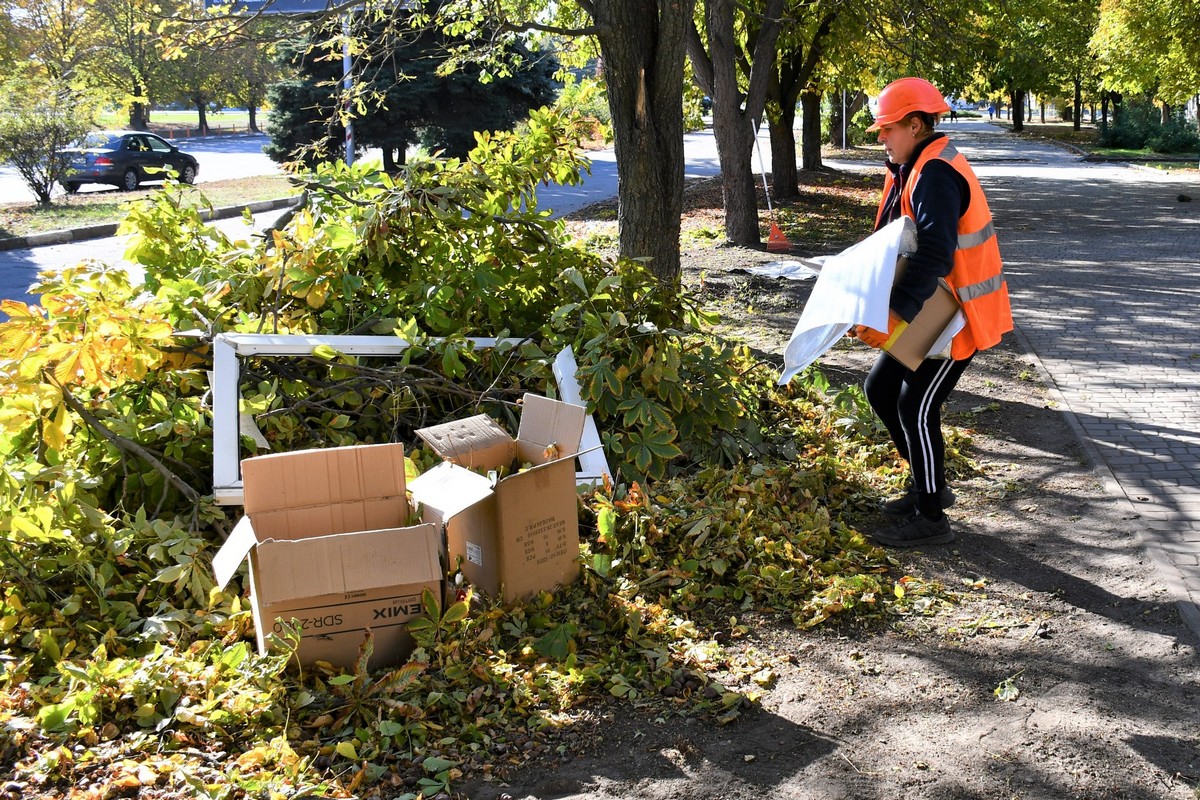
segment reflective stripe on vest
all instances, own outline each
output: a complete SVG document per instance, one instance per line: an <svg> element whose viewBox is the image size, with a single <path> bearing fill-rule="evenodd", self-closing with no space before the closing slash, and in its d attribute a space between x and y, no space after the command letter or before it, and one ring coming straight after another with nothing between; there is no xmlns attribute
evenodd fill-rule
<svg viewBox="0 0 1200 800"><path fill-rule="evenodd" d="M973 233L959 234L957 244L957 249L969 249L984 243L996 235L994 225L990 220L983 228Z"/></svg>
<svg viewBox="0 0 1200 800"><path fill-rule="evenodd" d="M1004 280L1003 273L987 279L981 282L957 288L956 292L961 303L966 303L984 296L990 293L998 291L1004 286Z"/></svg>

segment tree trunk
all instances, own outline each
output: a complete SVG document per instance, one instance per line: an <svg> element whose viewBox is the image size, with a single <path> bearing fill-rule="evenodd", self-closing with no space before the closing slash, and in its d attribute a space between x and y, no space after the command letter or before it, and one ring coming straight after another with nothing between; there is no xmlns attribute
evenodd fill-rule
<svg viewBox="0 0 1200 800"><path fill-rule="evenodd" d="M796 149L795 110L801 93L810 82L815 71L822 62L825 52L824 43L841 11L840 8L823 16L807 43L794 40L779 51L768 85L768 99L781 110L777 130L773 119L771 133L773 182L772 195L779 199L798 196L798 161Z"/></svg>
<svg viewBox="0 0 1200 800"><path fill-rule="evenodd" d="M1022 89L1012 89L1010 92L1010 118L1012 123L1013 133L1019 133L1024 131L1024 120L1025 100L1026 90Z"/></svg>
<svg viewBox="0 0 1200 800"><path fill-rule="evenodd" d="M1082 124L1081 116L1084 116L1084 83L1079 76L1075 76L1074 82L1075 88L1075 101L1072 105L1075 115L1071 126L1075 131L1079 131Z"/></svg>
<svg viewBox="0 0 1200 800"><path fill-rule="evenodd" d="M771 186L772 196L778 200L798 197L798 169L795 134L796 106L800 85L796 79L795 53L780 53L777 57L777 64L768 81L767 98L770 111L766 113L769 131L771 171L772 179Z"/></svg>
<svg viewBox="0 0 1200 800"><path fill-rule="evenodd" d="M771 182L772 196L777 200L790 199L798 197L798 174L794 128L795 122L795 102L793 101L780 109L778 114L768 117L771 154Z"/></svg>
<svg viewBox="0 0 1200 800"><path fill-rule="evenodd" d="M760 241L755 179L752 164L756 122L761 119L765 106L768 87L775 65L775 45L780 31L784 0L769 0L761 16L747 18L745 47L739 47L737 38L741 29L735 27L735 0L705 0L705 20L708 47L693 26L688 32L687 46L698 84L713 98L713 126L722 174L726 239L738 245L757 245ZM739 74L739 60L749 65L750 74L746 77Z"/></svg>
<svg viewBox="0 0 1200 800"><path fill-rule="evenodd" d="M706 24L713 75L713 126L721 168L726 240L739 245L754 245L760 242L756 190L751 162L755 134L754 118L748 115L739 86L737 66L737 47L734 37L734 0L706 0Z"/></svg>
<svg viewBox="0 0 1200 800"><path fill-rule="evenodd" d="M844 149L851 146L848 139L851 122L867 101L867 95L860 90L856 90L852 93L831 93L829 97L832 109L829 142L831 146Z"/></svg>
<svg viewBox="0 0 1200 800"><path fill-rule="evenodd" d="M810 88L801 93L800 98L802 119L801 124L801 169L808 171L819 170L823 168L821 153L822 142L820 109L821 103L821 95L818 90Z"/></svg>
<svg viewBox="0 0 1200 800"><path fill-rule="evenodd" d="M254 133L260 133L257 123L257 118L256 114L257 110L257 98L251 97L247 105L248 115L248 126L250 131Z"/></svg>
<svg viewBox="0 0 1200 800"><path fill-rule="evenodd" d="M129 113L129 124L131 130L148 130L149 118L149 108L144 102L136 101L130 104ZM141 86L134 86L133 97L141 97L143 93Z"/></svg>
<svg viewBox="0 0 1200 800"><path fill-rule="evenodd" d="M597 28L612 120L618 179L619 254L626 258L649 258L649 268L669 291L677 294L680 284L679 238L682 208L684 166L683 149L683 121L684 29L691 22L692 3L663 0L599 0L591 6Z"/></svg>
<svg viewBox="0 0 1200 800"><path fill-rule="evenodd" d="M1119 125L1122 121L1124 111L1123 106L1123 95L1115 91L1109 91L1109 96L1112 112L1112 121L1114 125Z"/></svg>
<svg viewBox="0 0 1200 800"><path fill-rule="evenodd" d="M209 129L207 118L207 103L201 98L193 98L198 114L198 129L199 135L204 136L208 135Z"/></svg>

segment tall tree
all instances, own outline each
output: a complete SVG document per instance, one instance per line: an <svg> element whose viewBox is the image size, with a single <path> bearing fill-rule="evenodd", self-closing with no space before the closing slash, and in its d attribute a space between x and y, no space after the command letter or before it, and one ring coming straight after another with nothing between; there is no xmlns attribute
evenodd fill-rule
<svg viewBox="0 0 1200 800"><path fill-rule="evenodd" d="M1091 44L1099 59L1099 67L1107 88L1121 92L1152 94L1168 105L1185 103L1196 94L1200 81L1200 0L1105 0L1101 5L1098 23Z"/></svg>
<svg viewBox="0 0 1200 800"><path fill-rule="evenodd" d="M161 47L165 42L155 31L164 14L171 12L154 0L92 0L97 28L100 33L102 46L96 57L89 62L89 77L107 96L109 100L128 108L130 128L143 130L148 127L152 102L169 92L171 68L164 59Z"/></svg>
<svg viewBox="0 0 1200 800"><path fill-rule="evenodd" d="M177 48L168 46L158 49L159 57L167 62L163 71L161 89L154 99L161 101L176 99L197 111L197 130L203 135L207 135L209 129L207 116L210 105L223 105L233 86L231 79L237 69L234 59L234 48L225 43L221 46ZM202 4L196 0L181 5L191 5L191 14L202 15Z"/></svg>
<svg viewBox="0 0 1200 800"><path fill-rule="evenodd" d="M735 0L703 0L703 33L694 25L688 28L688 51L696 81L712 99L713 125L722 175L726 238L733 243L744 245L758 244L761 238L757 212L757 189L753 169L753 155L758 127L762 119L769 85L774 70L775 48L781 29L785 0L765 0L753 7L743 7L740 20L735 12ZM748 73L743 84L738 65Z"/></svg>
<svg viewBox="0 0 1200 800"><path fill-rule="evenodd" d="M779 52L768 88L769 105L767 115L770 133L773 185L774 195L780 199L798 195L797 155L794 133L797 101L806 94L802 133L803 151L802 163L805 169L816 169L820 167L819 71L825 66L828 43L839 22L849 16L843 2L827 2L793 3L790 12L791 22L781 36ZM819 101L813 104L814 95Z"/></svg>
<svg viewBox="0 0 1200 800"><path fill-rule="evenodd" d="M500 32L499 39L523 37L533 30L559 37L561 60L572 55L598 55L611 116L618 177L619 252L623 257L642 259L671 293L677 290L680 278L679 239L683 192L683 126L684 32L691 24L693 0L598 0L503 2L483 8L472 0L452 0L444 10L447 22L459 31L482 30L486 25ZM476 48L488 43L478 37Z"/></svg>
<svg viewBox="0 0 1200 800"><path fill-rule="evenodd" d="M13 33L21 39L21 49L26 58L36 64L53 80L74 78L79 67L96 51L99 44L95 17L89 0L14 0L8 4L7 23L13 27Z"/></svg>
<svg viewBox="0 0 1200 800"><path fill-rule="evenodd" d="M264 103L269 85L279 79L279 67L270 54L272 45L262 42L253 40L237 44L230 56L230 72L227 76L229 84L229 95L236 105L246 108L249 116L248 127L253 132L259 132L257 113L259 107Z"/></svg>
<svg viewBox="0 0 1200 800"><path fill-rule="evenodd" d="M1084 87L1094 83L1097 72L1097 61L1089 46L1089 41L1094 34L1099 20L1100 0L1065 0L1060 5L1061 12L1050 17L1048 21L1052 28L1046 44L1046 56L1051 65L1051 76L1056 88L1071 97L1071 118L1074 130L1080 130Z"/></svg>

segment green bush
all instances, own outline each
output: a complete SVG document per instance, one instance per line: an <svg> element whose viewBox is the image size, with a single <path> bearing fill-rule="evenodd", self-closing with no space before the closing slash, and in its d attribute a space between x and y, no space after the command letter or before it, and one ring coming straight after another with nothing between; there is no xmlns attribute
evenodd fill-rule
<svg viewBox="0 0 1200 800"><path fill-rule="evenodd" d="M1146 146L1156 153L1169 154L1185 153L1194 154L1200 152L1200 136L1197 132L1195 124L1187 121L1182 110L1178 110L1165 125L1161 125L1147 138Z"/></svg>
<svg viewBox="0 0 1200 800"><path fill-rule="evenodd" d="M868 132L867 128L874 124L874 118L869 109L864 105L851 119L848 129L848 140L851 145L858 146L876 144L878 140L876 132Z"/></svg>
<svg viewBox="0 0 1200 800"><path fill-rule="evenodd" d="M604 83L593 78L569 76L563 86L554 107L563 114L576 115L588 121L592 127L588 137L608 141L612 139L612 121Z"/></svg>
<svg viewBox="0 0 1200 800"><path fill-rule="evenodd" d="M1189 124L1181 110L1177 110L1166 123L1162 122L1160 109L1148 100L1135 100L1125 103L1108 129L1100 135L1099 142L1103 147L1126 149L1149 149L1157 153L1167 154L1178 153L1194 153L1200 150L1200 138L1194 126Z"/></svg>

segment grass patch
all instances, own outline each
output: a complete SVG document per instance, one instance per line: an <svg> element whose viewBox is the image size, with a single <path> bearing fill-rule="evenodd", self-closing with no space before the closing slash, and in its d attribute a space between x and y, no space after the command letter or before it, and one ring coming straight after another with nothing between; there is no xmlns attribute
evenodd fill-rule
<svg viewBox="0 0 1200 800"><path fill-rule="evenodd" d="M0 205L0 239L89 226L119 222L125 215L125 204L147 196L148 192L162 191L162 187L155 186L132 192L115 190L59 196L51 206L41 207L33 202ZM183 187L185 201L199 205L207 204L217 208L290 196L299 193L282 174L203 183L193 187Z"/></svg>
<svg viewBox="0 0 1200 800"><path fill-rule="evenodd" d="M198 126L198 113L193 109L188 110L155 110L151 112L150 128L156 132L160 129L183 128L194 128ZM249 113L243 110L236 111L208 112L206 120L211 130L246 130L249 126ZM127 114L115 113L100 114L97 124L99 129L108 130L123 130L129 128L129 118ZM260 111L259 118L260 123L266 116Z"/></svg>

